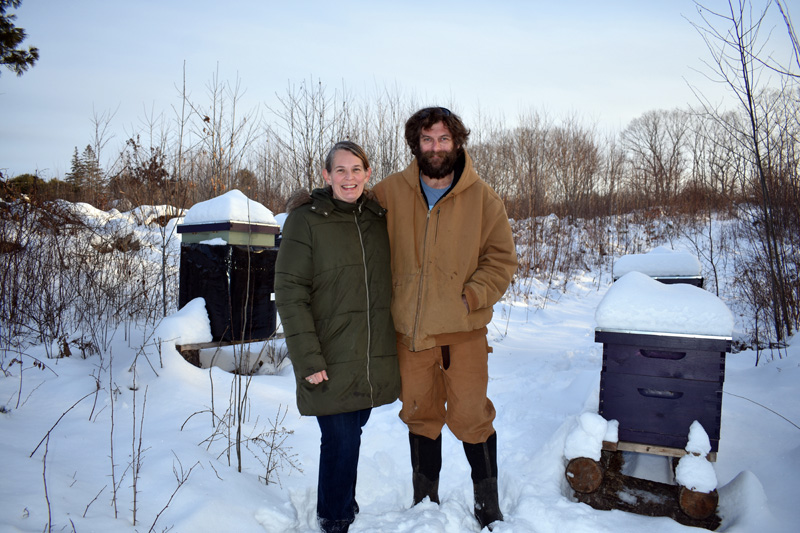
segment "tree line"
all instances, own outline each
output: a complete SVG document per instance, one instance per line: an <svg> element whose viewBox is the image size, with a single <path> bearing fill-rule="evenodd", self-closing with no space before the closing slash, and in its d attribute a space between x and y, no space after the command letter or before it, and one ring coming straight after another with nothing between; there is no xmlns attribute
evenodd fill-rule
<svg viewBox="0 0 800 533"><path fill-rule="evenodd" d="M185 208L236 187L278 214L293 190L323 186L320 170L327 150L338 140L351 139L368 149L376 179L402 169L412 158L403 138L404 121L418 106L416 101L386 92L369 101L356 102L339 92L329 93L322 84L305 83L288 88L280 110L271 110L272 120L267 121L255 111L239 114L236 109L239 100L226 83L211 90L211 101L204 106L188 104L192 110L183 120L169 121L162 117L147 129L126 140L103 169L99 159L108 151L107 140L99 139L74 152L68 173L61 179L44 180L28 173L5 181L9 189L50 199L58 198L89 203L100 209L115 207L121 202L131 207L166 203ZM578 219L655 208L694 212L709 205L724 209L744 202L759 203L764 193L757 165L749 151L746 117L734 110L712 117L698 109L651 110L633 120L619 133L606 133L574 116L556 119L536 110L523 114L509 127L503 119L485 118L473 125L468 147L480 175L502 195L511 218L520 219L551 214ZM777 207L796 207L800 93L770 90L759 95L755 101L765 118L758 135L762 145L767 189Z"/></svg>

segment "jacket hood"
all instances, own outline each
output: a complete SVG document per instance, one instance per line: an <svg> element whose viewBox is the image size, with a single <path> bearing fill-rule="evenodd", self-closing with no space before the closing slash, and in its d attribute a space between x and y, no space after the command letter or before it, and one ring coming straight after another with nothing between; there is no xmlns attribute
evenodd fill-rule
<svg viewBox="0 0 800 533"><path fill-rule="evenodd" d="M291 194L287 200L285 209L287 213L291 213L294 210L302 205L306 204L311 202L311 194L307 189L303 188L302 189L296 190Z"/></svg>
<svg viewBox="0 0 800 533"><path fill-rule="evenodd" d="M286 212L289 213L301 206L308 204L314 204L314 210L326 215L336 208L346 210L360 205L370 210L379 215L385 214L385 210L380 205L371 189L365 189L362 195L354 204L350 204L334 199L331 185L328 185L322 188L317 188L310 192L304 188L297 190L291 194L286 204Z"/></svg>

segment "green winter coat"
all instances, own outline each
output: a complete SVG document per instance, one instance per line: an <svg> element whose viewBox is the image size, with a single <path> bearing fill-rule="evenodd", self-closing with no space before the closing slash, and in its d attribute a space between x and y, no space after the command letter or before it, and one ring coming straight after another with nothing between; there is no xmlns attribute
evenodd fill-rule
<svg viewBox="0 0 800 533"><path fill-rule="evenodd" d="M396 339L391 313L391 265L385 211L377 202L364 195L354 204L334 200L329 188L314 190L310 195L305 190L294 200L284 224L275 273L275 297L296 379L298 409L302 415L321 416L355 411L394 402L398 398L400 386L396 349ZM317 385L309 384L304 378L325 369L329 379Z"/></svg>

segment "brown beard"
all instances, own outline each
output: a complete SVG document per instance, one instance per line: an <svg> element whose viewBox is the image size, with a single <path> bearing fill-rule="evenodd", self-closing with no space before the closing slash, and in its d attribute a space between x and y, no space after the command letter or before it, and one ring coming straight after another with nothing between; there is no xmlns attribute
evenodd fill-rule
<svg viewBox="0 0 800 533"><path fill-rule="evenodd" d="M443 151L433 152L421 152L417 158L419 167L422 174L432 179L441 179L447 177L454 171L459 151L455 148L448 152ZM434 154L442 158L438 163L434 163L431 158Z"/></svg>

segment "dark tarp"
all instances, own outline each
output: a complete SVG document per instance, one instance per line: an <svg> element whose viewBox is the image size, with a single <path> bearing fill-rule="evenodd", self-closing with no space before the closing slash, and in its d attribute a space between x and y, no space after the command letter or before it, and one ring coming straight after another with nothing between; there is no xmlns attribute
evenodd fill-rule
<svg viewBox="0 0 800 533"><path fill-rule="evenodd" d="M268 338L275 332L277 313L272 295L274 291L274 269L278 247L270 248L227 245L181 244L179 309L194 298L204 297L211 325L211 331L214 341L262 340Z"/></svg>

